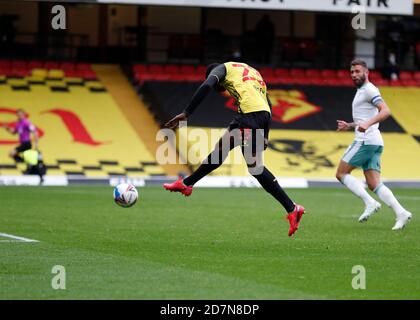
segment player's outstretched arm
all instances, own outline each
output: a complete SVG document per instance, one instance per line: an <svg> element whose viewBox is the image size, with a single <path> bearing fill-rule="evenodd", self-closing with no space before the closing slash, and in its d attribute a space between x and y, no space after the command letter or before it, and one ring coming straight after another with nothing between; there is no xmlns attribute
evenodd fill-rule
<svg viewBox="0 0 420 320"><path fill-rule="evenodd" d="M186 121L188 117L185 113L180 113L182 114L179 114L170 120L165 124L165 128L166 127L173 130L177 128L179 126L179 122L184 121Z"/></svg>
<svg viewBox="0 0 420 320"><path fill-rule="evenodd" d="M345 121L341 120L337 120L337 131L347 131L351 129L355 128L355 123L348 123Z"/></svg>
<svg viewBox="0 0 420 320"><path fill-rule="evenodd" d="M226 68L222 63L221 65L212 70L207 78L200 86L196 91L193 96L188 106L184 110L181 114L179 114L170 120L164 126L173 130L177 128L180 121L186 121L188 117L189 117L202 101L213 87L216 87L219 82L226 76Z"/></svg>
<svg viewBox="0 0 420 320"><path fill-rule="evenodd" d="M193 96L188 106L184 109L183 113L184 113L188 116L194 112L194 111L214 86L215 87L218 83L220 78L212 73L208 76L208 77L200 86L196 91Z"/></svg>
<svg viewBox="0 0 420 320"><path fill-rule="evenodd" d="M198 106L208 93L213 86L217 84L218 80L217 77L211 76L205 80L200 86L194 94L189 104L181 114L179 114L170 120L165 124L165 128L166 127L173 130L179 126L179 122L186 121L188 117Z"/></svg>
<svg viewBox="0 0 420 320"><path fill-rule="evenodd" d="M218 80L215 76L211 76L205 80L200 86L194 94L189 104L181 114L179 114L170 120L164 126L173 130L178 127L180 121L186 121L188 117L198 106L208 93L213 86L217 84Z"/></svg>

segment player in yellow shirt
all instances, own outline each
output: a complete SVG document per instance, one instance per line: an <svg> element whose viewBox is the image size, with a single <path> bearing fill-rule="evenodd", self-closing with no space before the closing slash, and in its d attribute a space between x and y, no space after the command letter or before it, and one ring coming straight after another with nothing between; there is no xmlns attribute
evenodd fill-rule
<svg viewBox="0 0 420 320"><path fill-rule="evenodd" d="M167 190L180 192L186 196L191 196L193 185L198 181L219 167L227 157L229 151L240 145L250 173L255 177L265 190L269 193L285 208L290 225L288 236L293 235L298 228L302 216L305 212L305 208L293 202L279 184L274 176L263 164L262 155L268 144L268 134L271 122L271 104L267 92L267 87L263 79L258 71L245 63L233 62L229 62L222 64L210 64L206 71L206 79L196 91L189 104L182 113L176 116L164 125L169 128L176 129L181 121L186 121L212 88L221 92L227 90L234 99L238 109L238 113L230 124L226 132L216 145L214 149L195 172L185 179L180 178L175 182L163 185Z"/></svg>

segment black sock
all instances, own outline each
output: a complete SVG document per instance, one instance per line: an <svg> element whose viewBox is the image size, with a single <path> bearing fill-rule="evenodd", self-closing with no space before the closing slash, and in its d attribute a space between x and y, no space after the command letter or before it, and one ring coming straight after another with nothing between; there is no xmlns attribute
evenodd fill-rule
<svg viewBox="0 0 420 320"><path fill-rule="evenodd" d="M292 200L288 196L285 191L284 191L276 180L276 179L273 175L268 169L264 167L264 169L262 173L258 175L254 175L254 176L265 190L272 195L275 199L279 201L288 213L292 212L295 206Z"/></svg>
<svg viewBox="0 0 420 320"><path fill-rule="evenodd" d="M219 167L223 163L222 159L219 159L219 161L212 161L216 163L212 163L211 158L211 153L207 158L199 167L199 168L188 177L183 180L183 183L188 186L192 186L193 185L205 176L207 175Z"/></svg>

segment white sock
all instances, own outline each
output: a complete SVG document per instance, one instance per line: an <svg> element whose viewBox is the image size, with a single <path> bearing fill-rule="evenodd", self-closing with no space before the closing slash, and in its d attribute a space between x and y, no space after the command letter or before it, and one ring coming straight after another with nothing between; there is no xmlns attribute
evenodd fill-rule
<svg viewBox="0 0 420 320"><path fill-rule="evenodd" d="M374 190L374 191L378 196L385 204L393 209L397 217L403 212L405 211L405 210L398 201L393 194L391 190L382 183L381 182Z"/></svg>
<svg viewBox="0 0 420 320"><path fill-rule="evenodd" d="M364 201L365 205L371 204L375 202L375 201L368 193L365 189L362 183L354 177L349 174L346 174L341 180L342 183L357 196L361 198Z"/></svg>

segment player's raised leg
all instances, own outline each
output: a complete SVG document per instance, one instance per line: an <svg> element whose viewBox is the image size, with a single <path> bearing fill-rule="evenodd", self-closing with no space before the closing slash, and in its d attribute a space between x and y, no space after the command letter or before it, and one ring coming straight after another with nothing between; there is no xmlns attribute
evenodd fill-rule
<svg viewBox="0 0 420 320"><path fill-rule="evenodd" d="M375 170L365 170L364 172L368 186L372 191L376 193L381 200L389 207L392 208L396 216L396 222L392 230L402 230L412 217L412 214L405 209L399 202L394 195L390 189L381 182L380 173Z"/></svg>
<svg viewBox="0 0 420 320"><path fill-rule="evenodd" d="M379 202L378 202L368 194L363 185L360 181L351 175L351 172L356 168L343 160L341 160L337 169L336 178L344 185L354 194L358 197L361 198L365 205L365 209L363 213L359 218L359 222L363 222L367 220L373 213L379 210L381 206Z"/></svg>
<svg viewBox="0 0 420 320"><path fill-rule="evenodd" d="M288 235L291 236L296 232L299 226L302 216L305 212L305 208L302 206L293 202L284 190L279 184L273 174L272 174L265 166L260 174L253 174L251 168L250 172L258 181L265 191L269 193L283 206L287 213L287 218L289 222L290 226L289 230Z"/></svg>
<svg viewBox="0 0 420 320"><path fill-rule="evenodd" d="M166 183L163 185L165 189L174 192L181 192L184 196L189 196L192 194L193 186L196 183L205 176L218 168L224 162L227 157L229 152L240 143L239 139L235 137L231 131L227 130L226 132L218 142L214 149L202 163L197 170L188 177L184 179L181 177L176 181L172 183Z"/></svg>
<svg viewBox="0 0 420 320"><path fill-rule="evenodd" d="M297 230L303 214L305 213L305 208L302 206L294 203L277 181L275 177L263 164L263 146L258 151L258 143L255 152L251 152L252 158L242 145L242 152L247 163L249 173L256 178L265 191L271 194L284 208L287 213L287 218L290 225L288 235L292 236ZM252 144L256 144L254 140Z"/></svg>

